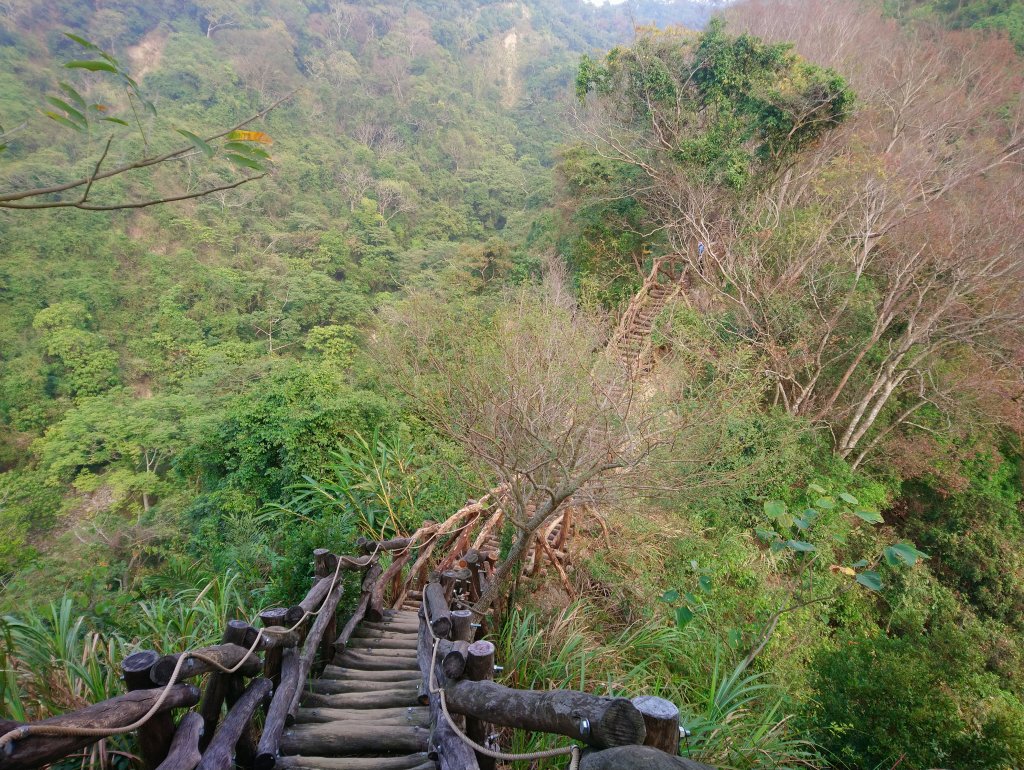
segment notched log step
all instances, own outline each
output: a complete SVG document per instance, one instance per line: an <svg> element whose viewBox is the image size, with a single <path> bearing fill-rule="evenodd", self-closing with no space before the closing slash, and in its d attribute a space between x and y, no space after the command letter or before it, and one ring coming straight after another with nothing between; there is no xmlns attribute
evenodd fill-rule
<svg viewBox="0 0 1024 770"><path fill-rule="evenodd" d="M301 701L303 707L313 708L317 707L355 709L374 709L417 706L419 704L416 688L402 688L404 689L383 690L371 692L358 692L331 694L313 693L307 692L303 694Z"/></svg>
<svg viewBox="0 0 1024 770"><path fill-rule="evenodd" d="M402 753L421 752L426 750L430 733L429 729L418 727L375 725L360 723L297 724L285 730L282 738L281 754L330 755L352 755L374 753Z"/></svg>
<svg viewBox="0 0 1024 770"><path fill-rule="evenodd" d="M298 755L280 757L275 767L286 770L433 770L437 767L428 757L426 753L422 752L400 757L323 757Z"/></svg>
<svg viewBox="0 0 1024 770"><path fill-rule="evenodd" d="M323 671L324 678L335 679L362 680L386 682L406 682L410 680L417 680L421 678L420 672L406 669L374 671L354 668L346 666L328 665Z"/></svg>
<svg viewBox="0 0 1024 770"><path fill-rule="evenodd" d="M298 709L295 724L317 723L350 722L371 723L381 725L410 726L427 727L430 721L430 709L418 706L366 709L340 709L319 707Z"/></svg>

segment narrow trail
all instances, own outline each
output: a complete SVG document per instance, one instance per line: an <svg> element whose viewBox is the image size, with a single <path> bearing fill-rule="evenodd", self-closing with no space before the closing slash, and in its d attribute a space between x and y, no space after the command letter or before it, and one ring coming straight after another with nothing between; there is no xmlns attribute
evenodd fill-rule
<svg viewBox="0 0 1024 770"><path fill-rule="evenodd" d="M423 680L416 660L420 598L415 594L406 599L401 609L385 611L383 622L362 621L357 627L345 650L337 654L332 665L326 666L320 677L309 681L294 723L283 734L278 766L284 768L309 768L313 770L435 770L436 764L427 754L430 731L430 711L422 698Z"/></svg>

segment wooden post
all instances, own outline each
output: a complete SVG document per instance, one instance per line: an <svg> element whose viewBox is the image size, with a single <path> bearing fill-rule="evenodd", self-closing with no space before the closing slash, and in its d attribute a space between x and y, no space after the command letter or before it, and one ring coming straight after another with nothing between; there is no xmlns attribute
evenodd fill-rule
<svg viewBox="0 0 1024 770"><path fill-rule="evenodd" d="M450 612L445 596L444 591L439 583L431 582L424 588L424 604L427 610L433 632L438 638L448 638L451 631L452 624Z"/></svg>
<svg viewBox="0 0 1024 770"><path fill-rule="evenodd" d="M161 764L167 756L171 745L175 730L173 719L169 710L155 715L138 730L139 747L147 767L151 770ZM150 671L160 657L155 650L144 650L128 656L122 662L122 671L127 691L151 689Z"/></svg>
<svg viewBox="0 0 1024 770"><path fill-rule="evenodd" d="M646 770L716 770L710 766L679 757L675 757L648 746L629 745L598 751L584 751L579 770L622 770L626 768L642 768Z"/></svg>
<svg viewBox="0 0 1024 770"><path fill-rule="evenodd" d="M332 579L338 569L338 583L341 579L340 570L338 564L338 557L333 555L326 549L314 549L314 567L316 576L322 579ZM333 643L337 635L337 623L336 612L332 612L328 621L320 648L319 656L321 660L329 661L332 657Z"/></svg>
<svg viewBox="0 0 1024 770"><path fill-rule="evenodd" d="M680 734L679 730L680 714L678 707L672 702L662 698L654 696L645 695L633 698L632 703L640 712L643 716L646 728L646 737L643 745L655 747L674 756L678 755L679 751Z"/></svg>
<svg viewBox="0 0 1024 770"><path fill-rule="evenodd" d="M201 716L196 712L188 712L181 719L174 734L167 757L156 770L193 770L201 759L201 755L198 744L202 733L204 724Z"/></svg>
<svg viewBox="0 0 1024 770"><path fill-rule="evenodd" d="M266 650L264 668L264 677L270 679L276 689L280 682L280 672L282 651L280 647ZM284 608L265 610L259 614L263 627L280 627L285 625L288 610Z"/></svg>
<svg viewBox="0 0 1024 770"><path fill-rule="evenodd" d="M283 651L280 686L276 689L267 714L262 735L259 742L255 762L255 770L270 770L274 767L279 750L281 738L288 719L288 711L297 690L302 688L303 683L299 681L299 657L297 648L288 648Z"/></svg>
<svg viewBox="0 0 1024 770"><path fill-rule="evenodd" d="M228 692L229 682L235 675L231 675L215 670L209 677L199 711L204 721L204 730L200 742L200 749L204 750L212 739L215 733L220 717L223 703ZM230 620L222 638L222 644L234 644L240 646L245 639L248 624L239 620Z"/></svg>
<svg viewBox="0 0 1024 770"><path fill-rule="evenodd" d="M493 679L495 654L495 647L490 641L477 641L468 646L465 678L474 681L489 681ZM466 733L472 740L481 745L486 746L489 727L487 723L475 717L466 716ZM477 760L481 770L495 770L495 759L476 751Z"/></svg>
<svg viewBox="0 0 1024 770"><path fill-rule="evenodd" d="M451 639L472 642L474 631L472 627L472 621L473 613L469 610L453 610L450 614L452 625Z"/></svg>
<svg viewBox="0 0 1024 770"><path fill-rule="evenodd" d="M265 698L271 694L272 683L263 677L252 681L238 700L230 710L202 757L198 770L230 770L234 764L233 760L235 749L243 732L249 724L255 710Z"/></svg>

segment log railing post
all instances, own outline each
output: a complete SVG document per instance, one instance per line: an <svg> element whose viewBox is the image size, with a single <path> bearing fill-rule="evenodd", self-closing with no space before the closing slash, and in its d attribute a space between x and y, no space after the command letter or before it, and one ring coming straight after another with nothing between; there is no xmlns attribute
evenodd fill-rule
<svg viewBox="0 0 1024 770"><path fill-rule="evenodd" d="M223 704L228 691L229 681L233 675L216 671L210 675L199 710L204 722L204 730L200 740L200 747L203 751L212 739L219 721ZM246 632L249 627L244 621L236 620L230 620L222 638L222 643L241 645L245 640Z"/></svg>
<svg viewBox="0 0 1024 770"><path fill-rule="evenodd" d="M644 745L651 746L676 756L679 752L680 732L679 728L680 714L678 707L674 703L659 697L646 695L633 698L632 703L640 712L644 719L646 730Z"/></svg>
<svg viewBox="0 0 1024 770"><path fill-rule="evenodd" d="M279 686L280 680L282 649L279 647L266 650L264 661L264 677L271 680L275 689ZM289 611L285 608L268 609L260 613L260 619L264 627L285 627L286 617Z"/></svg>
<svg viewBox="0 0 1024 770"><path fill-rule="evenodd" d="M472 622L473 613L468 610L452 610L451 615L452 628L451 637L454 640L458 640L472 642L474 633Z"/></svg>
<svg viewBox="0 0 1024 770"><path fill-rule="evenodd" d="M332 578L338 568L338 557L333 555L326 549L315 549L314 554L314 567L316 576L321 579ZM333 643L337 635L337 623L336 612L332 612L326 626L323 638L320 647L319 656L321 660L329 661L332 657ZM340 573L338 579L339 583L341 579Z"/></svg>
<svg viewBox="0 0 1024 770"><path fill-rule="evenodd" d="M173 718L169 710L155 715L138 730L139 747L147 767L152 770L160 765L167 756L175 731ZM122 661L122 671L127 691L151 689L153 685L149 675L160 656L155 650L144 650L128 656Z"/></svg>
<svg viewBox="0 0 1024 770"><path fill-rule="evenodd" d="M474 681L488 681L493 680L495 655L495 647L490 641L478 641L470 644L467 650L467 659L465 671L465 678ZM481 745L486 746L489 729L488 723L471 716L466 716L466 732L469 738ZM495 770L495 760L476 751L477 760L481 770Z"/></svg>

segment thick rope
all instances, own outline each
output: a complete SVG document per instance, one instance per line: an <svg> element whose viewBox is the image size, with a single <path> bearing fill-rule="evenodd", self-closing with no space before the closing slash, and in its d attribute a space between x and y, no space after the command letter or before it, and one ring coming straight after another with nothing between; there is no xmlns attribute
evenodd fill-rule
<svg viewBox="0 0 1024 770"><path fill-rule="evenodd" d="M428 692L438 696L442 713L451 729L463 742L474 750L486 756L506 762L529 761L571 755L568 770L578 770L580 758L580 748L577 744L533 752L517 754L493 750L477 743L462 731L448 710L444 689L437 685L436 676L436 657L441 639L433 631L425 600L422 604L425 627L433 640L431 660L428 681Z"/></svg>
<svg viewBox="0 0 1024 770"><path fill-rule="evenodd" d="M256 638L246 653L237 664L229 668L198 652L188 651L180 654L168 682L149 711L132 724L113 728L93 728L53 725L39 723L22 725L0 736L0 751L5 750L13 742L34 735L69 736L106 738L136 730L144 725L159 712L175 684L186 661L190 659L200 660L220 672L228 675L236 673L246 662L259 645L266 629L260 628L257 633ZM284 634L290 633L298 628L310 617L318 615L323 609L336 586L344 557L339 557L329 588L318 609L314 611L305 611L303 615L292 627L285 630ZM378 556L380 549L379 544L367 561L367 567Z"/></svg>

